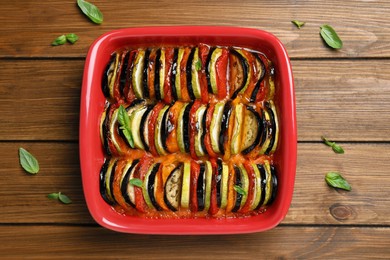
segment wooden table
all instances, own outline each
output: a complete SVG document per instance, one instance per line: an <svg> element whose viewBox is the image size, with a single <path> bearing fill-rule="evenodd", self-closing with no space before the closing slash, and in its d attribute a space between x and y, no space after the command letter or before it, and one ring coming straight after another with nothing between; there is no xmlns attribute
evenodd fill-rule
<svg viewBox="0 0 390 260"><path fill-rule="evenodd" d="M257 0L193 1L186 3L177 0L163 1L93 1L104 14L104 24L94 25L80 13L75 1L21 1L3 1L0 5L0 112L0 184L0 256L8 258L93 258L173 259L196 258L247 259L270 258L390 258L390 23L390 1L352 1L261 1ZM230 25L263 29L275 34L285 45L291 58L295 80L298 124L298 161L295 191L289 213L278 227L267 232L241 235L209 236L162 236L123 234L106 230L95 223L87 210L82 190L78 152L78 134L80 93L84 61L90 44L100 35L113 29L151 25ZM344 46L339 52L327 48L319 36L319 27L327 22L335 28L344 42ZM24 147L38 158L41 168L36 176L27 175L19 165L18 147ZM351 192L338 191L327 186L323 178L327 171L340 171L353 186ZM64 33L76 33L80 38L76 44L55 47L49 46L53 39ZM337 141L346 150L345 154L335 154L320 141L321 134ZM46 194L60 191L74 200L72 204L66 205L47 199ZM296 19L305 21L306 25L299 30L290 21Z"/></svg>

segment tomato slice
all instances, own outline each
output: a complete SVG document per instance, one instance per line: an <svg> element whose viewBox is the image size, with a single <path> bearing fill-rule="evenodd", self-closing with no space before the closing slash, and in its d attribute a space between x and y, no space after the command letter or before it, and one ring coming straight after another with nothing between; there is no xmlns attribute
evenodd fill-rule
<svg viewBox="0 0 390 260"><path fill-rule="evenodd" d="M246 170L248 174L249 183L249 187L247 197L247 199L244 206L238 211L241 213L248 213L253 202L255 193L254 192L253 190L255 189L256 176L254 170L252 166L248 160L246 160L243 164L243 165Z"/></svg>
<svg viewBox="0 0 390 260"><path fill-rule="evenodd" d="M200 165L196 163L196 162L192 160L191 163L191 173L190 192L190 208L192 212L197 212L198 210L197 188L197 184L200 170Z"/></svg>
<svg viewBox="0 0 390 260"><path fill-rule="evenodd" d="M156 123L160 111L165 105L164 103L160 102L155 105L156 106L152 109L151 114L148 123L148 133L149 147L150 151L154 156L158 156L158 153L155 146L155 137L154 139Z"/></svg>
<svg viewBox="0 0 390 260"><path fill-rule="evenodd" d="M203 44L199 44L199 54L202 66L202 70L198 71L198 76L200 85L201 93L201 99L202 103L208 103L209 101L208 86L206 74L205 69L208 54L210 50L210 46Z"/></svg>
<svg viewBox="0 0 390 260"><path fill-rule="evenodd" d="M171 84L172 71L171 69L173 65L174 48L168 47L166 48L165 49L165 71L164 76L165 74L164 87L164 99L163 99L167 104L171 104L173 101L172 91Z"/></svg>
<svg viewBox="0 0 390 260"><path fill-rule="evenodd" d="M149 98L152 100L154 100L156 96L156 93L154 85L155 76L156 56L156 49L152 49L148 58L147 68L147 75L146 73L147 79L147 85L149 92Z"/></svg>
<svg viewBox="0 0 390 260"><path fill-rule="evenodd" d="M177 140L177 128L178 118L181 110L184 104L184 103L178 101L174 103L174 105L169 109L168 116L168 135L166 139L166 143L167 149L169 153L174 153L179 151L179 148Z"/></svg>
<svg viewBox="0 0 390 260"><path fill-rule="evenodd" d="M221 55L216 62L216 77L218 89L217 96L218 99L225 99L227 95L227 77L228 57L228 50L225 48L222 49L222 53Z"/></svg>
<svg viewBox="0 0 390 260"><path fill-rule="evenodd" d="M193 105L190 111L189 129L190 145L190 153L192 158L194 159L198 159L198 156L196 155L195 146L195 137L198 131L196 124L196 113L199 108L201 105L201 101L197 100L196 100Z"/></svg>
<svg viewBox="0 0 390 260"><path fill-rule="evenodd" d="M148 155L144 155L140 160L134 173L134 178L136 178L140 179L143 183L146 174L149 168L152 164L153 163L153 159L149 156ZM142 188L135 186L134 185L135 203L136 209L140 212L145 213L149 210L144 199L143 195Z"/></svg>

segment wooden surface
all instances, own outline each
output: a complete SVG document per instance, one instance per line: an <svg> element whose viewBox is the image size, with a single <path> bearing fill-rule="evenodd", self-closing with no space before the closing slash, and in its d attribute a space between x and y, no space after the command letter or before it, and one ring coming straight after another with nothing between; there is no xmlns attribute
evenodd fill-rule
<svg viewBox="0 0 390 260"><path fill-rule="evenodd" d="M164 259L207 258L218 259L301 258L335 259L390 258L390 20L390 1L275 1L241 0L210 1L200 0L184 3L178 0L142 1L93 1L103 13L105 20L102 25L94 25L81 14L74 1L25 1L2 1L0 5L0 140L0 256L6 258L22 258L53 259L63 258ZM291 58L295 80L298 127L298 163L294 195L290 210L283 222L275 229L262 233L221 236L153 236L115 233L98 226L90 216L83 197L78 156L78 124L81 83L84 61L89 46L97 36L113 29L152 25L230 25L263 29L275 34L284 43ZM41 170L36 176L27 175L18 164L18 147L25 147L39 159ZM319 25L330 23L338 32L344 43L343 49L336 51L327 48L319 36ZM328 187L324 181L326 171L341 171L353 187L351 192L338 191ZM77 33L81 39L75 44L56 47L49 46L52 40L63 33ZM321 134L341 143L346 151L344 155L335 154L320 141ZM46 194L60 190L71 197L73 203L67 206L47 199ZM306 25L299 30L289 21L295 19L306 21Z"/></svg>

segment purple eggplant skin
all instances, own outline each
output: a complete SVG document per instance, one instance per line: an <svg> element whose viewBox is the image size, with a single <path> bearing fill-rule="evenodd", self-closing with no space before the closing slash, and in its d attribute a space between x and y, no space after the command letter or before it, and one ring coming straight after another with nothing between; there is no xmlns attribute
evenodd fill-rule
<svg viewBox="0 0 390 260"><path fill-rule="evenodd" d="M242 187L241 176L241 172L239 168L240 167L234 166L235 178L234 185L237 186ZM242 194L236 192L236 198L234 206L232 210L232 212L237 212L240 208L241 203L242 199Z"/></svg>
<svg viewBox="0 0 390 260"><path fill-rule="evenodd" d="M109 137L109 121L110 123L109 116L109 112L111 108L111 106L108 106L106 109L105 117L101 126L102 128L103 144L103 148L107 155L110 156L111 156L112 153L109 147L108 141Z"/></svg>
<svg viewBox="0 0 390 260"><path fill-rule="evenodd" d="M125 174L120 189L121 187L121 193L126 203L135 208L135 206L131 201L129 196L127 192L128 185L130 185L132 184L129 184L130 176L131 173L134 168L138 164L140 160L139 159L135 159L137 160L134 160L129 168Z"/></svg>
<svg viewBox="0 0 390 260"><path fill-rule="evenodd" d="M254 142L247 148L242 151L242 154L247 154L250 152L260 143L263 131L264 131L263 128L262 119L258 112L253 109L252 107L248 106L247 105L247 109L251 111L254 114L257 121L256 125L258 128L257 136L256 137Z"/></svg>
<svg viewBox="0 0 390 260"><path fill-rule="evenodd" d="M125 54L124 58L120 75L119 76L119 90L122 97L124 97L124 89L126 84L127 74L129 63L130 52L129 51Z"/></svg>
<svg viewBox="0 0 390 260"><path fill-rule="evenodd" d="M270 128L271 132L271 137L269 145L266 150L265 153L267 156L270 153L275 142L276 128L275 116L273 110L272 110L270 105L269 102L265 102L265 106L270 116L270 122L271 122L269 130Z"/></svg>
<svg viewBox="0 0 390 260"><path fill-rule="evenodd" d="M104 95L106 98L110 98L110 94L108 78L109 70L111 66L111 64L115 61L116 55L114 52L111 56L109 61L108 64L107 64L102 77L102 91Z"/></svg>
<svg viewBox="0 0 390 260"><path fill-rule="evenodd" d="M199 176L197 182L197 197L198 207L198 211L203 211L205 207L205 189L206 191L205 182L205 164L203 163L200 164L200 169Z"/></svg>
<svg viewBox="0 0 390 260"><path fill-rule="evenodd" d="M164 112L164 114L162 118L162 124L160 134L162 142L163 148L166 151L168 151L167 143L167 139L169 132L169 128L172 126L169 126L168 117L171 106Z"/></svg>
<svg viewBox="0 0 390 260"><path fill-rule="evenodd" d="M145 150L145 151L149 151L149 147L146 142L145 137L145 136L144 132L147 126L146 127L148 115L150 114L153 108L153 106L151 105L149 105L146 110L141 119L140 126L140 134L141 140L144 146Z"/></svg>
<svg viewBox="0 0 390 260"><path fill-rule="evenodd" d="M149 98L148 78L148 72L149 58L151 50L148 47L145 52L145 56L144 60L142 78L143 90L143 94L144 98Z"/></svg>
<svg viewBox="0 0 390 260"><path fill-rule="evenodd" d="M227 141L228 137L227 131L228 129L230 116L232 111L232 107L231 100L230 100L225 104L224 108L221 123L221 129L219 139L219 149L222 155L224 155L224 145Z"/></svg>
<svg viewBox="0 0 390 260"><path fill-rule="evenodd" d="M170 79L172 94L173 100L178 100L178 96L176 90L176 72L178 64L177 65L178 55L178 48L174 48L174 52L173 59L172 67L171 71L172 71Z"/></svg>
<svg viewBox="0 0 390 260"><path fill-rule="evenodd" d="M265 169L263 165L262 164L258 164L256 165L260 173L260 177L261 179L260 183L261 187L261 197L259 203L255 209L256 210L260 209L260 208L263 204L265 199L266 185L266 178Z"/></svg>
<svg viewBox="0 0 390 260"><path fill-rule="evenodd" d="M208 86L208 91L209 93L213 93L211 84L210 73L210 69L209 67L211 59L212 54L216 49L216 47L214 47L210 48L210 49L206 59L205 69L207 82Z"/></svg>
<svg viewBox="0 0 390 260"><path fill-rule="evenodd" d="M107 171L110 160L106 160L101 169L99 176L99 184L100 193L104 201L110 205L115 205L116 203L111 193L113 184L116 167L116 161L114 164L110 172ZM109 189L108 191L106 187L107 185L107 174L110 174L109 179Z"/></svg>
<svg viewBox="0 0 390 260"><path fill-rule="evenodd" d="M206 135L207 131L206 130L206 126L207 112L210 106L209 105L208 103L207 105L202 119L202 123L201 121L203 131L201 137L201 141L200 139L201 143L202 149L206 155L207 154L208 154L205 144L204 140L205 140Z"/></svg>
<svg viewBox="0 0 390 260"><path fill-rule="evenodd" d="M235 99L240 91L243 89L247 81L249 68L249 64L246 58L245 58L238 52L233 48L231 48L230 53L231 54L236 56L240 62L243 69L243 77L242 85L236 90L235 91L232 96L231 99Z"/></svg>
<svg viewBox="0 0 390 260"><path fill-rule="evenodd" d="M193 48L192 48L187 61L186 67L186 71L187 87L189 95L191 100L195 100L195 95L193 90L192 81L192 65L194 57L195 51L197 49Z"/></svg>
<svg viewBox="0 0 390 260"><path fill-rule="evenodd" d="M273 202L276 198L278 190L278 180L276 170L274 166L272 165L270 166L271 170L271 174L272 190L271 196L267 204L268 205L272 204Z"/></svg>
<svg viewBox="0 0 390 260"><path fill-rule="evenodd" d="M217 163L217 167L216 184L216 190L217 202L217 206L220 207L221 205L221 190L222 168L222 159L218 158Z"/></svg>
<svg viewBox="0 0 390 260"><path fill-rule="evenodd" d="M153 168L148 178L148 182L147 191L150 198L152 204L155 208L156 210L161 211L162 209L158 203L157 202L155 197L154 190L155 185L156 175L159 169L161 164L160 163L156 163L153 167Z"/></svg>
<svg viewBox="0 0 390 260"><path fill-rule="evenodd" d="M194 103L192 102L186 106L186 107L183 114L183 123L184 127L183 132L184 145L185 151L186 153L190 153L190 140L189 136L190 124L190 112L192 107Z"/></svg>
<svg viewBox="0 0 390 260"><path fill-rule="evenodd" d="M258 81L257 82L254 89L253 90L251 94L250 101L251 102L255 102L256 98L257 95L261 87L261 84L265 76L265 66L263 62L259 57L258 54L253 53L253 54L258 61L260 62L261 66L261 74Z"/></svg>
<svg viewBox="0 0 390 260"><path fill-rule="evenodd" d="M156 53L156 57L155 64L156 62L154 74L154 88L155 92L156 100L161 100L160 87L160 78L161 60L160 62L161 54L161 49L159 48Z"/></svg>

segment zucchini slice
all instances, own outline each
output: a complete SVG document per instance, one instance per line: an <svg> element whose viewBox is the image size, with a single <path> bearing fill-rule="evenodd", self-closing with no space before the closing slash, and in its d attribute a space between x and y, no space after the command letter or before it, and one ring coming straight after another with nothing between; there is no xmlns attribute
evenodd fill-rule
<svg viewBox="0 0 390 260"><path fill-rule="evenodd" d="M228 198L228 188L229 170L228 166L226 163L222 162L222 172L221 181L220 186L221 184L220 191L220 197L221 199L220 204L220 208L222 209L226 209Z"/></svg>
<svg viewBox="0 0 390 260"><path fill-rule="evenodd" d="M251 164L251 165L253 168L255 175L255 184L253 190L254 193L253 198L254 198L252 203L250 206L249 210L251 211L257 208L258 204L259 205L262 193L261 192L261 175L259 170L256 164Z"/></svg>
<svg viewBox="0 0 390 260"><path fill-rule="evenodd" d="M185 209L189 208L190 198L190 188L191 180L190 167L191 167L189 162L185 162L183 168L182 190L181 193L181 202L180 204L181 208L185 208Z"/></svg>
<svg viewBox="0 0 390 260"><path fill-rule="evenodd" d="M149 147L148 130L148 122L151 115L151 111L153 110L153 106L152 105L148 105L146 110L143 114L143 115L140 122L140 138L143 145L145 151L149 151Z"/></svg>
<svg viewBox="0 0 390 260"><path fill-rule="evenodd" d="M249 192L249 179L248 174L244 166L243 165L239 165L239 168L241 176L241 188L243 189L244 193L243 195L242 193L241 203L239 208L241 209L245 204L247 200Z"/></svg>
<svg viewBox="0 0 390 260"><path fill-rule="evenodd" d="M160 100L163 100L165 96L164 92L165 76L166 64L165 57L165 49L163 48L161 48L159 52L160 52L160 54L159 59L157 59L155 60L159 63L157 64L156 65L156 71L155 84L158 83L159 85L159 90L156 89L156 97L158 92ZM159 70L158 72L158 76L157 74L157 70Z"/></svg>
<svg viewBox="0 0 390 260"><path fill-rule="evenodd" d="M244 106L242 103L238 103L238 104L234 106L234 123L232 136L231 143L231 154L233 155L237 154L241 152L242 138L242 127L244 123Z"/></svg>
<svg viewBox="0 0 390 260"><path fill-rule="evenodd" d="M145 50L144 60L142 61L144 62L142 70L142 80L143 94L145 98L149 98L150 96L148 84L148 75L149 63L151 51L150 47Z"/></svg>
<svg viewBox="0 0 390 260"><path fill-rule="evenodd" d="M120 182L121 193L126 203L135 208L135 199L134 186L130 184L130 180L134 178L134 174L136 167L139 162L138 158L137 160L132 161L128 162L123 170L124 174L123 175Z"/></svg>
<svg viewBox="0 0 390 260"><path fill-rule="evenodd" d="M270 200L272 193L272 179L271 168L269 163L270 162L266 160L264 163L265 175L266 176L264 181L265 183L265 196L264 200L263 205L267 205Z"/></svg>
<svg viewBox="0 0 390 260"><path fill-rule="evenodd" d="M271 153L274 153L277 147L279 134L279 130L278 119L275 106L272 100L265 103L265 105L266 107L270 116L271 125L270 123L271 131L271 136L268 148L266 149L265 154L267 155Z"/></svg>
<svg viewBox="0 0 390 260"><path fill-rule="evenodd" d="M265 154L265 153L270 145L272 137L272 127L271 116L268 109L266 107L262 110L263 118L262 122L263 126L263 130L264 132L262 135L262 139L260 143L261 147L259 154Z"/></svg>
<svg viewBox="0 0 390 260"><path fill-rule="evenodd" d="M192 74L191 82L193 93L196 99L200 99L201 97L201 88L198 75L199 65L201 66L201 61L199 57L199 48L197 47L196 46L195 50L191 66L191 76Z"/></svg>
<svg viewBox="0 0 390 260"><path fill-rule="evenodd" d="M163 132L162 134L164 128L165 128L164 118L166 121L167 116L166 115L170 106L169 105L165 105L160 111L157 118L155 131L154 136L155 143L156 149L159 155L166 155L166 151L164 148L165 141L164 143L162 139Z"/></svg>
<svg viewBox="0 0 390 260"><path fill-rule="evenodd" d="M210 124L210 129L208 129L210 134L210 138L213 151L217 153L220 153L219 141L221 129L221 123L224 109L225 103L222 102L218 102L215 106L213 114L213 117Z"/></svg>
<svg viewBox="0 0 390 260"><path fill-rule="evenodd" d="M181 88L181 69L180 65L184 55L185 49L183 48L179 48L177 54L177 58L175 70L173 73L175 74L175 82L174 87L175 85L175 92L178 100L179 98L179 101L182 97Z"/></svg>
<svg viewBox="0 0 390 260"><path fill-rule="evenodd" d="M205 112L207 108L206 105L201 105L196 112L196 127L198 131L197 132L195 135L195 152L198 157L204 156L205 155L205 151L203 147L204 146L202 137L203 137L206 131L205 126L203 123L203 119L205 115Z"/></svg>
<svg viewBox="0 0 390 260"><path fill-rule="evenodd" d="M112 142L116 149L118 153L122 153L122 150L120 144L119 145L120 140L117 139L118 133L118 125L119 125L117 120L119 109L120 108L116 108L114 112L112 114L109 127L109 134Z"/></svg>
<svg viewBox="0 0 390 260"><path fill-rule="evenodd" d="M113 205L117 204L112 193L112 189L114 178L116 168L117 160L115 159L109 159L111 160L106 160L102 167L100 171L99 178L100 193L105 202L109 204L109 205Z"/></svg>
<svg viewBox="0 0 390 260"><path fill-rule="evenodd" d="M102 79L102 89L103 93L106 98L113 98L113 83L115 80L116 72L116 68L119 61L119 54L114 52L111 56L109 61L104 71Z"/></svg>
<svg viewBox="0 0 390 260"><path fill-rule="evenodd" d="M261 125L261 119L259 114L251 107L247 106L247 108L245 112L245 116L244 120L243 131L242 152L243 154L247 154L255 148L259 143L261 139L263 129Z"/></svg>
<svg viewBox="0 0 390 260"><path fill-rule="evenodd" d="M221 57L222 53L223 52L221 48L216 48L212 51L210 61L208 67L209 76L211 88L213 94L217 94L218 92L217 76L216 69L216 63L219 57Z"/></svg>
<svg viewBox="0 0 390 260"><path fill-rule="evenodd" d="M210 161L206 161L205 164L205 196L204 211L208 213L209 207L210 209L211 197L212 177L213 175L212 165Z"/></svg>
<svg viewBox="0 0 390 260"><path fill-rule="evenodd" d="M134 65L132 73L132 85L134 92L135 96L138 98L144 98L143 87L143 76L144 66L145 54L145 50L141 49L139 49L137 53L135 58Z"/></svg>
<svg viewBox="0 0 390 260"><path fill-rule="evenodd" d="M141 123L143 116L147 110L147 106L142 106L137 109L133 110L129 116L130 120L130 128L132 136L134 143L134 147L140 149L145 150L145 147L141 139L141 128L140 130Z"/></svg>
<svg viewBox="0 0 390 260"><path fill-rule="evenodd" d="M155 189L157 186L155 182L156 178L156 175L160 167L160 163L156 163L151 166L146 174L143 182L142 191L144 199L146 203L149 208L158 210L162 210L162 209L158 204L156 201L155 194Z"/></svg>

